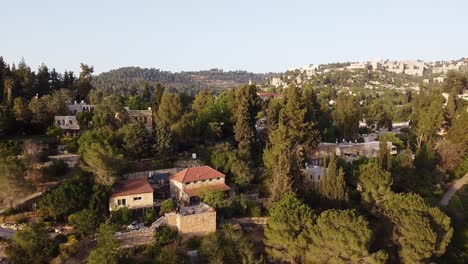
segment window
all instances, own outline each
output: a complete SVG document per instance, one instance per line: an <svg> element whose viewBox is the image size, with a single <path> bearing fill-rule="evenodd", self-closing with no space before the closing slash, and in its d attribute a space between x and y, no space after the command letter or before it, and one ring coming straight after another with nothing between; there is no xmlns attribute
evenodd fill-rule
<svg viewBox="0 0 468 264"><path fill-rule="evenodd" d="M143 197L134 197L133 199L134 201L139 200L143 199L141 198Z"/></svg>
<svg viewBox="0 0 468 264"><path fill-rule="evenodd" d="M118 201L118 206L121 206L119 205L125 206L126 204L126 199L118 199L117 203Z"/></svg>

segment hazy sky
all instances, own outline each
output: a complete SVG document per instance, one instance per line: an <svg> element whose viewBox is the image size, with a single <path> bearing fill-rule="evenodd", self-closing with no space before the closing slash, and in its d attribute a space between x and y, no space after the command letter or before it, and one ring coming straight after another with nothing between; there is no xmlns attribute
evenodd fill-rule
<svg viewBox="0 0 468 264"><path fill-rule="evenodd" d="M210 69L216 67L226 69L242 69L257 72L282 71L288 68L317 63L370 60L375 58L435 60L460 58L468 55L468 0L423 1L414 0L341 0L304 1L288 0L281 1L233 0L169 0L161 1L115 0L111 1L95 0L60 1L44 0L40 1L0 0L0 54L9 62L17 62L23 57L34 70L42 63L61 71L68 69L77 71L81 62L94 65L96 73L124 66L151 67L174 71Z"/></svg>

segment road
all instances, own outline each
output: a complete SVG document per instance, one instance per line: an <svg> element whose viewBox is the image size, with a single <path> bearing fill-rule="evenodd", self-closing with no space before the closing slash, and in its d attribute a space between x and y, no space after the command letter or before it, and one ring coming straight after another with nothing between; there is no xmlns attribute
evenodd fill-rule
<svg viewBox="0 0 468 264"><path fill-rule="evenodd" d="M455 194L464 184L468 184L468 174L465 174L465 176L449 184L449 188L448 189L441 199L439 203L442 206L447 206L452 198Z"/></svg>
<svg viewBox="0 0 468 264"><path fill-rule="evenodd" d="M0 228L0 237L3 238L11 239L13 236L13 235L16 231L12 229L10 229Z"/></svg>

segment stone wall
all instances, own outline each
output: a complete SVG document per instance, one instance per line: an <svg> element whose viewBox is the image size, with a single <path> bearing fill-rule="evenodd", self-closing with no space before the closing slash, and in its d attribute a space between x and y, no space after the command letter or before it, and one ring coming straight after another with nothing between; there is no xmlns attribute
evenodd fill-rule
<svg viewBox="0 0 468 264"><path fill-rule="evenodd" d="M142 229L130 232L123 233L115 237L119 240L120 240L122 249L123 248L129 248L141 245L151 244L154 240L155 229L151 228L146 228Z"/></svg>
<svg viewBox="0 0 468 264"><path fill-rule="evenodd" d="M174 213L170 213L166 214L166 222L168 226L175 228L179 231L180 234L188 236L202 236L206 235L210 233L216 232L216 211L208 211L201 213L187 215L183 215Z"/></svg>

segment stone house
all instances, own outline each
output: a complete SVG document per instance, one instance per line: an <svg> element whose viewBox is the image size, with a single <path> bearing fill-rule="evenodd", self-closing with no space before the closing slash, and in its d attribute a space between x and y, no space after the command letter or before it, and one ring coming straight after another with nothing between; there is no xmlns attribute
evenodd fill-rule
<svg viewBox="0 0 468 264"><path fill-rule="evenodd" d="M302 170L304 177L304 181L305 185L310 186L314 188L318 188L320 181L324 175L324 171L325 169L324 167L310 164L306 164L305 169Z"/></svg>
<svg viewBox="0 0 468 264"><path fill-rule="evenodd" d="M55 116L54 119L54 124L62 129L66 135L71 136L78 136L80 131L80 127L76 118L76 116L68 115L66 116Z"/></svg>
<svg viewBox="0 0 468 264"><path fill-rule="evenodd" d="M345 142L343 143L329 143L325 142L319 143L317 147L313 150L308 152L307 155L308 159L310 160L312 165L323 166L323 157L329 157L334 151L337 156L343 159L347 162L352 162L362 156L370 158L377 156L380 149L380 141L368 141L370 142L358 143ZM396 147L391 142L387 142L387 146L390 151L390 155L396 155L397 151Z"/></svg>
<svg viewBox="0 0 468 264"><path fill-rule="evenodd" d="M92 112L95 106L96 105L87 104L83 101L82 101L79 103L76 102L76 100L73 104L69 104L68 107L69 110L71 114L76 116L79 112Z"/></svg>
<svg viewBox="0 0 468 264"><path fill-rule="evenodd" d="M131 110L127 107L124 107L124 108L128 114L131 123L140 122L142 122L150 133L151 132L153 131L153 123L152 112L151 108L148 108L148 110Z"/></svg>
<svg viewBox="0 0 468 264"><path fill-rule="evenodd" d="M122 207L126 207L133 210L140 210L144 212L149 209L154 207L154 200L153 196L154 190L146 179L131 179L117 182L109 199L109 210L112 211L116 210Z"/></svg>
<svg viewBox="0 0 468 264"><path fill-rule="evenodd" d="M218 171L208 166L198 166L196 167L189 167L175 174L170 177L170 190L171 196L185 204L189 204L198 202L201 195L207 191L217 191L226 192L230 190L230 187L225 184L225 175Z"/></svg>

